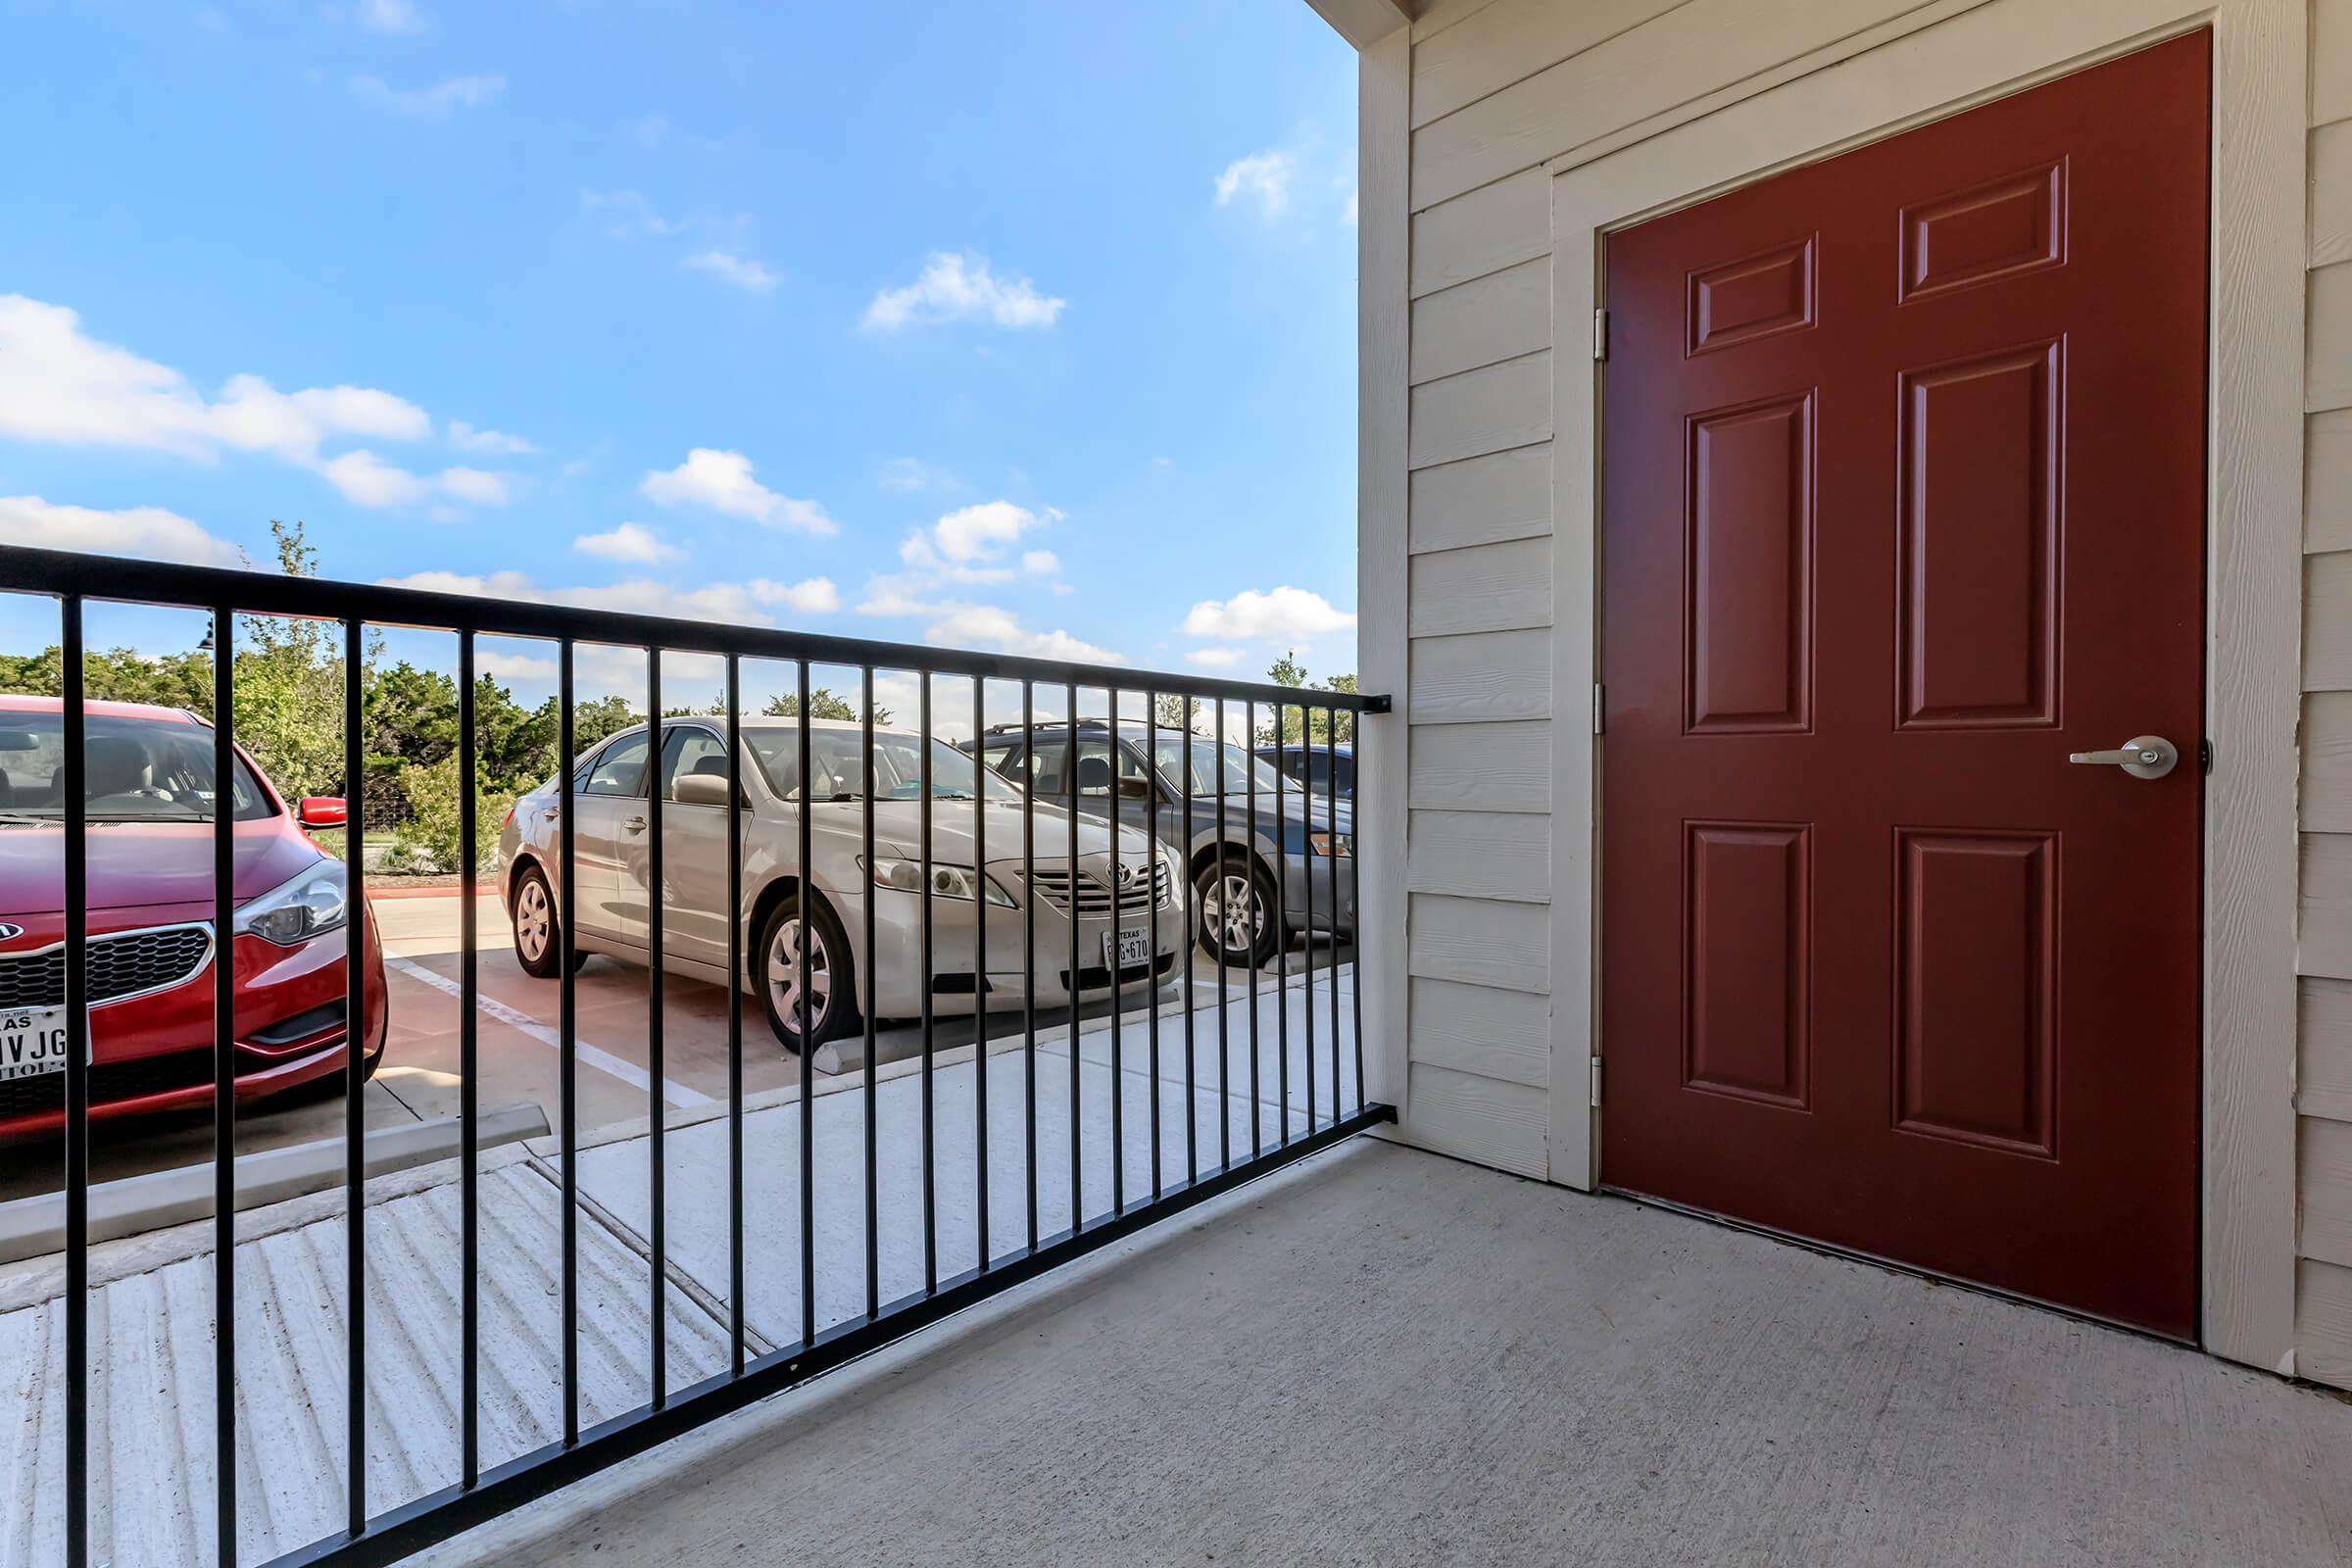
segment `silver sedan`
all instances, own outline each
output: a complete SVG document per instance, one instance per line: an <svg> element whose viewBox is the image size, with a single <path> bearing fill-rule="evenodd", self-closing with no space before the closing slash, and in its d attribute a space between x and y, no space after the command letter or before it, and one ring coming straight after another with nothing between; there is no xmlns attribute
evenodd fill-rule
<svg viewBox="0 0 2352 1568"><path fill-rule="evenodd" d="M741 983L760 997L775 1034L790 1050L801 1048L800 957L808 944L809 1036L817 1045L858 1031L869 973L874 1013L883 1018L917 1015L927 990L936 1016L1068 1004L1148 989L1173 974L1187 946L1177 862L1134 825L1120 829L1115 885L1107 827L1081 815L1072 865L1068 813L1025 796L948 744L886 728L874 731L870 780L858 723L810 720L809 877L800 875L800 721L742 721L741 905L729 914L726 896L727 760L722 720L664 720L660 769L648 769L649 727L616 732L584 755L574 771L574 953L649 961L649 773L658 772L663 792L663 970L726 985L729 919L743 932ZM500 881L520 966L535 977L554 978L560 966L561 795L553 779L518 800L499 834ZM926 781L931 794L931 963L922 962L921 813ZM873 947L867 949L864 819L873 813ZM1023 816L1034 821L1033 873L1023 877ZM1024 924L1035 916L1035 973L1023 970ZM976 973L983 920L986 971ZM1080 958L1071 975L1072 922Z"/></svg>

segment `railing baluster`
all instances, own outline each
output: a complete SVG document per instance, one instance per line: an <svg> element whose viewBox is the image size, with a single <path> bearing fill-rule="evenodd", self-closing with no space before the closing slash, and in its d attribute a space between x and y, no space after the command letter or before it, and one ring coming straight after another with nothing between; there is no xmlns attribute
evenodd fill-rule
<svg viewBox="0 0 2352 1568"><path fill-rule="evenodd" d="M974 924L973 992L977 1267L985 1273L991 1266L989 1208L987 947L986 931L989 915L985 789L980 774L985 765L980 742L986 733L984 677L972 678L973 746L971 806L973 826Z"/></svg>
<svg viewBox="0 0 2352 1568"><path fill-rule="evenodd" d="M1121 884L1119 762L1122 756L1119 694L1115 686L1105 687L1108 710L1106 747L1108 825L1108 922L1104 938L1105 968L1110 1000L1109 1065L1112 1215L1124 1213L1123 1071L1121 1014L1124 1007L1118 935L1123 917Z"/></svg>
<svg viewBox="0 0 2352 1568"><path fill-rule="evenodd" d="M1338 709L1334 706L1326 708L1326 826L1333 855L1326 857L1330 869L1331 935L1329 967L1331 986L1329 1024L1332 1053L1331 1088L1336 1118L1341 1102L1342 1053L1339 977L1341 925L1339 851L1344 847L1337 813L1337 773L1336 757ZM1312 999L1310 979L1308 1002L1311 1012Z"/></svg>
<svg viewBox="0 0 2352 1568"><path fill-rule="evenodd" d="M213 840L214 921L213 946L214 1065L214 1325L216 1557L222 1568L235 1568L237 1536L236 1439L235 1188L234 850L236 757L233 733L233 616L226 606L213 612L214 804ZM347 1042L353 1034L347 1017Z"/></svg>
<svg viewBox="0 0 2352 1568"><path fill-rule="evenodd" d="M647 787L647 989L649 1138L648 1142L651 1266L649 1350L651 1363L650 1403L658 1410L667 1403L666 1348L665 1106L662 1092L665 1074L663 1025L665 884L663 831L664 797L667 791L666 743L662 697L662 650L658 645L647 648L647 666L649 730Z"/></svg>
<svg viewBox="0 0 2352 1568"><path fill-rule="evenodd" d="M1251 1156L1254 1160L1263 1148L1260 1110L1262 1098L1259 1054L1258 989L1260 963L1255 953L1257 923L1264 918L1264 910L1258 906L1254 875L1258 845L1257 793L1253 754L1249 749L1254 742L1255 702L1245 702L1246 823L1249 852L1244 863L1250 899L1245 907L1245 919L1251 941L1247 982L1249 998L1248 1040L1250 1056L1249 1077L1250 1107Z"/></svg>
<svg viewBox="0 0 2352 1568"><path fill-rule="evenodd" d="M1364 1056L1362 1022L1362 995L1364 988L1362 934L1365 921L1361 904L1360 867L1361 841L1353 831L1354 799L1351 782L1348 869L1353 929L1351 934L1354 973L1350 991L1355 1077L1354 1104L1359 1112L1365 1104ZM1355 749L1361 745L1361 713L1351 710L1349 724L1351 774L1355 771ZM1334 1118L1340 1115L1341 1096L1337 1084L1334 1088ZM1333 761L1335 781L1338 762L1335 752Z"/></svg>
<svg viewBox="0 0 2352 1568"><path fill-rule="evenodd" d="M346 1180L347 1405L348 1527L354 1538L365 1532L368 1513L366 1478L366 1346L365 1082L361 1065L367 1028L366 967L365 829L364 630L360 619L345 620L345 736L347 886L345 1102Z"/></svg>
<svg viewBox="0 0 2352 1568"><path fill-rule="evenodd" d="M1069 1162L1071 1216L1070 1233L1074 1236L1083 1232L1082 1169L1081 981L1079 924L1080 919L1079 801L1078 784L1080 746L1077 687L1073 681L1066 687L1066 719L1063 769L1066 798L1068 917L1067 1038L1069 1060Z"/></svg>
<svg viewBox="0 0 2352 1568"><path fill-rule="evenodd" d="M863 1062L866 1077L864 1097L864 1172L866 1313L870 1321L880 1316L878 1210L877 1096L878 1084L875 966L877 920L873 864L875 851L874 666L862 665L862 707L860 729L863 805L861 816L861 858L864 962L862 977Z"/></svg>
<svg viewBox="0 0 2352 1568"><path fill-rule="evenodd" d="M576 1007L574 980L576 898L575 792L574 646L571 637L561 641L559 664L559 803L561 831L559 837L559 1121L561 1187L563 1443L566 1448L576 1446L580 1436L577 1333L577 1201Z"/></svg>
<svg viewBox="0 0 2352 1568"><path fill-rule="evenodd" d="M744 927L747 914L742 890L742 768L740 657L730 652L725 659L725 722L728 797L725 839L728 995L726 1039L728 1078L729 1326L732 1377L743 1376L746 1358L746 1263L744 1230L744 1063L742 1031L743 992L747 981Z"/></svg>
<svg viewBox="0 0 2352 1568"><path fill-rule="evenodd" d="M66 1188L65 1281L67 1410L66 1423L66 1549L69 1568L84 1568L88 1561L89 1520L88 1412L89 1389L87 1264L89 1054L86 926L86 777L82 599L77 593L61 597L62 786L64 821L65 1019L66 1025L64 1159Z"/></svg>
<svg viewBox="0 0 2352 1568"><path fill-rule="evenodd" d="M1196 1072L1196 971L1201 920L1197 905L1197 877L1192 867L1194 844L1198 836L1194 796L1194 747L1195 700L1189 692L1182 697L1184 720L1181 741L1182 838L1185 848L1177 867L1183 883L1185 934L1180 950L1184 980L1184 1010L1183 1031L1188 1186L1200 1181L1199 1140Z"/></svg>
<svg viewBox="0 0 2352 1568"><path fill-rule="evenodd" d="M479 1476L478 1144L478 955L476 874L478 848L474 633L459 631L460 979L461 1222L462 1321L461 1467L463 1486L470 1490Z"/></svg>
<svg viewBox="0 0 2352 1568"><path fill-rule="evenodd" d="M1313 846L1312 733L1311 710L1302 701L1298 706L1301 728L1301 753L1308 771L1300 789L1301 800L1304 901L1302 943L1303 1055L1310 1075L1308 1086L1310 1131L1313 1123L1314 1087L1312 1077L1315 1059L1314 977L1315 973L1315 877L1317 861ZM1336 1106L1339 1093L1336 1072L1331 1086Z"/></svg>
<svg viewBox="0 0 2352 1568"><path fill-rule="evenodd" d="M796 950L800 1050L799 1072L800 1086L799 1212L802 1317L801 1345L805 1348L814 1344L816 1323L813 1126L813 1009L811 992L811 952L816 943L821 897L813 877L811 838L814 798L812 766L812 718L808 661L803 659L797 664L799 796L796 867L801 889L800 932ZM838 976L841 959L828 953L828 985Z"/></svg>
<svg viewBox="0 0 2352 1568"><path fill-rule="evenodd" d="M1023 995L1026 1218L1027 1250L1034 1255L1039 1240L1038 1153L1036 1048L1037 1044L1036 1005L1037 972L1036 957L1035 794L1034 681L1022 678L1022 753L1023 860L1022 883L1024 991Z"/></svg>
<svg viewBox="0 0 2352 1568"><path fill-rule="evenodd" d="M1225 700L1220 696L1215 701L1216 833L1216 943L1218 993L1219 1113L1220 1170L1231 1168L1231 1070L1229 1025L1230 1004L1227 978L1232 913L1229 875L1227 867L1228 807L1228 783L1224 753L1227 742Z"/></svg>
<svg viewBox="0 0 2352 1568"><path fill-rule="evenodd" d="M932 674L926 669L918 671L918 849L921 885L919 917L920 1119L925 1294L932 1295L938 1290L934 1060L935 1054L935 1011L933 994L936 972L935 936L932 887L934 839L933 805L937 784L932 759Z"/></svg>
<svg viewBox="0 0 2352 1568"><path fill-rule="evenodd" d="M1157 834L1160 817L1156 690L1145 692L1147 740L1145 775L1148 789L1147 857L1145 882L1148 914L1149 1101L1152 1198L1156 1203L1162 1196L1162 1154L1160 1098L1160 1017L1158 978L1159 904L1156 878L1162 853Z"/></svg>
<svg viewBox="0 0 2352 1568"><path fill-rule="evenodd" d="M1282 1109L1280 1144L1286 1148L1291 1140L1290 1120L1288 1036L1288 868L1289 845L1287 817L1284 810L1285 783L1285 734L1289 706L1278 702L1274 708L1273 727L1275 751L1274 774L1276 832L1278 843L1276 885L1276 912L1278 1093ZM1306 1092L1309 1134L1313 1129L1313 1096L1310 1058Z"/></svg>

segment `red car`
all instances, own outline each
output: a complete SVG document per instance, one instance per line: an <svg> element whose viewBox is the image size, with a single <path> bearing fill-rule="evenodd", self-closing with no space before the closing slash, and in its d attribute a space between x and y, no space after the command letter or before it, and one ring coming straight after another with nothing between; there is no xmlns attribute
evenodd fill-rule
<svg viewBox="0 0 2352 1568"><path fill-rule="evenodd" d="M210 723L184 710L134 704L89 702L84 712L91 1116L116 1117L208 1106L214 1095L214 738ZM344 801L316 796L291 810L243 752L228 793L233 810L235 916L229 946L233 966L236 1095L242 1100L341 1079L346 1059L346 944L350 913L343 863L314 842L305 828L341 825ZM54 698L0 696L0 1138L52 1130L64 1122L64 872L62 703ZM370 915L367 924L363 1072L371 1075L383 1053L388 1017L380 948Z"/></svg>

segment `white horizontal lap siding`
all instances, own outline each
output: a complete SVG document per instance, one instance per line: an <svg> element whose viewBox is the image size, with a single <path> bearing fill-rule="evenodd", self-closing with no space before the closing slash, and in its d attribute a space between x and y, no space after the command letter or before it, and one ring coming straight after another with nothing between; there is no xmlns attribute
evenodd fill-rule
<svg viewBox="0 0 2352 1568"><path fill-rule="evenodd" d="M2310 30L2306 330L2303 686L2298 826L2302 829L2298 933L2297 1199L2296 1369L2314 1379L2352 1388L2352 0L2313 0Z"/></svg>
<svg viewBox="0 0 2352 1568"><path fill-rule="evenodd" d="M1416 638L1476 632L1548 627L1553 617L1550 540L1537 537L1413 556L1409 573L1409 633Z"/></svg>
<svg viewBox="0 0 2352 1568"><path fill-rule="evenodd" d="M1541 720L1416 728L1411 747L1407 804L1414 808L1550 813L1552 760L1550 726Z"/></svg>
<svg viewBox="0 0 2352 1568"><path fill-rule="evenodd" d="M1551 532L1551 452L1547 441L1414 470L1408 480L1409 549L1416 554L1531 537L1548 538Z"/></svg>
<svg viewBox="0 0 2352 1568"><path fill-rule="evenodd" d="M1409 403L1408 462L1414 469L1547 440L1551 434L1549 351L1540 351L1412 387Z"/></svg>
<svg viewBox="0 0 2352 1568"><path fill-rule="evenodd" d="M1550 818L1525 813L1418 809L1411 812L1408 830L1410 850L1408 885L1412 891L1516 903L1549 902Z"/></svg>
<svg viewBox="0 0 2352 1568"><path fill-rule="evenodd" d="M1550 278L1547 259L1538 258L1416 299L1411 310L1411 375L1417 384L1550 347Z"/></svg>

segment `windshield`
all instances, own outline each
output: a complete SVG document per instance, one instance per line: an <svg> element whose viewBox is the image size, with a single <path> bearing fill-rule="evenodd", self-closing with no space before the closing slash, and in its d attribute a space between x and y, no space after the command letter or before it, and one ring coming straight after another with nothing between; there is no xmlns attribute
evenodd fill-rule
<svg viewBox="0 0 2352 1568"><path fill-rule="evenodd" d="M169 720L92 713L85 716L84 809L89 820L211 820L215 811L214 733L210 727ZM63 714L56 712L0 712L0 818L63 819ZM267 796L240 758L231 785L233 818L246 821L274 814Z"/></svg>
<svg viewBox="0 0 2352 1568"><path fill-rule="evenodd" d="M1228 794L1248 793L1253 777L1257 789L1271 793L1276 787L1277 774L1270 764L1235 745L1222 745L1208 738L1191 737L1188 748L1186 736L1160 736L1154 760L1159 770L1182 786L1183 768L1189 751L1192 792L1197 796L1216 794L1221 755L1224 786Z"/></svg>
<svg viewBox="0 0 2352 1568"><path fill-rule="evenodd" d="M814 797L821 801L852 801L865 799L861 732L854 729L811 728L809 742ZM923 749L919 736L878 729L873 736L874 796L884 800L919 800L924 790ZM984 786L991 801L1018 802L1018 791L991 772L977 768L972 758L935 738L929 748L933 799L969 800ZM742 732L771 788L783 799L798 799L800 732L794 728L761 725Z"/></svg>

